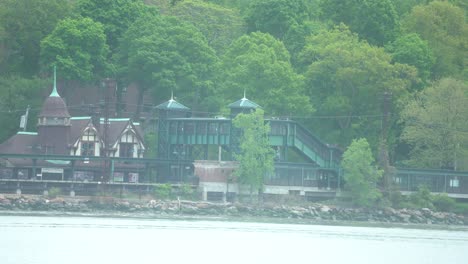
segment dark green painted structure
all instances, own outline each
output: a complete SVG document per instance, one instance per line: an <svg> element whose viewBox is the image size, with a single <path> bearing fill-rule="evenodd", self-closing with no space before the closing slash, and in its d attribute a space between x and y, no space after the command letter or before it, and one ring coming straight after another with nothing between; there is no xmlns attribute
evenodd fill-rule
<svg viewBox="0 0 468 264"><path fill-rule="evenodd" d="M232 154L238 151L240 131L232 126L232 118L241 113L248 113L260 107L260 106L244 97L236 102L230 104L231 113L229 118L220 117L216 118L204 118L190 117L190 109L172 99L156 107L159 113L158 128L158 158L178 160L182 159L201 160L233 160ZM339 186L339 165L341 157L341 151L337 148L323 142L297 122L287 119L268 119L271 129L269 137L271 146L276 150L276 159L277 163L289 164L290 168L295 167L289 157L290 151L295 151L297 156L302 156L302 160L306 162L309 172L312 167L312 172L322 178L326 177L328 183L332 183L335 188ZM161 168L161 175L178 175L187 172L179 166L175 166L172 173L168 173L169 167ZM282 173L278 172L273 177L279 176L285 178L278 181L286 182L284 179L289 179L294 170L285 170L283 165ZM304 171L301 169L301 178Z"/></svg>
<svg viewBox="0 0 468 264"><path fill-rule="evenodd" d="M223 117L211 118L191 117L190 109L171 98L170 100L157 106L159 117L157 129L158 138L157 147L158 159L148 159L96 157L40 155L0 154L0 158L32 160L33 162L25 168L33 176L41 162L48 161L51 168L50 161L65 161L69 163L55 166L64 169L65 180L74 180L65 175L73 175L74 170L94 169L88 164L83 164L84 161L95 162L97 170L101 170L103 161L111 164L110 169L117 171L133 170L138 169L141 174L139 181L148 183L155 182L188 182L196 183L193 177L193 160L232 160L232 153L238 151L240 132L232 126L232 120L238 113L248 113L261 106L245 98L245 97L229 105L232 114L227 118ZM290 119L271 118L266 120L270 125L271 129L269 136L270 144L276 150L275 173L265 178L265 184L284 186L295 186L314 187L330 190L339 189L342 185L342 172L339 165L341 160L342 151L336 147L325 143L300 124ZM415 191L421 185L425 185L435 192L443 192L455 195L465 195L468 199L468 172L461 172L438 170L422 170L397 168L394 181L402 191ZM11 179L20 179L17 172L13 172Z"/></svg>

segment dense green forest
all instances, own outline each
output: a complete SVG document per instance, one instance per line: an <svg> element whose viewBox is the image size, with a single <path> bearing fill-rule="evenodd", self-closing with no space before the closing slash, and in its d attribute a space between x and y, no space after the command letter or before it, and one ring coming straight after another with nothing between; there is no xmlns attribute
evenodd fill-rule
<svg viewBox="0 0 468 264"><path fill-rule="evenodd" d="M198 113L212 116L225 113L227 104L240 98L246 89L248 97L262 106L266 116L290 117L304 124L325 141L345 149L355 139L366 137L376 158L383 167L390 165L468 170L468 27L466 14L468 5L464 0L433 1L427 0L106 0L0 0L0 123L3 128L0 132L1 142L18 130L19 118L29 104L36 115L50 86L52 64L58 67L60 81L68 85L63 89L79 89L85 85L96 85L105 77L116 78L122 87L131 83L136 85L141 93L149 91L155 105L169 98L172 90L179 100Z"/></svg>

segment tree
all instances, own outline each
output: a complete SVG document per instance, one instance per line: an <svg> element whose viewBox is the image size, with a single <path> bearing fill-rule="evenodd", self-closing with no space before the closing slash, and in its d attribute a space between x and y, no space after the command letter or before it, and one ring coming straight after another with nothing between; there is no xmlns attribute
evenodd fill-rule
<svg viewBox="0 0 468 264"><path fill-rule="evenodd" d="M411 34L403 35L390 44L386 46L386 48L392 56L392 60L396 62L410 65L416 67L418 70L418 75L425 83L429 80L431 73L435 60L432 51L429 47L427 41L422 40L417 34L413 33Z"/></svg>
<svg viewBox="0 0 468 264"><path fill-rule="evenodd" d="M462 81L449 78L445 78L435 83L431 86L416 94L414 98L408 102L401 115L401 121L403 122L404 128L401 139L409 144L412 148L407 164L411 166L430 168L441 168L458 170L468 168L466 161L468 157L468 109L467 105L468 97L468 85Z"/></svg>
<svg viewBox="0 0 468 264"><path fill-rule="evenodd" d="M250 193L263 187L264 180L264 176L274 171L274 150L270 147L268 135L270 128L269 124L264 122L264 113L260 108L249 114L240 114L233 119L233 126L243 132L240 141L240 153L235 155L235 159L240 163L234 173L241 184L245 184L250 186Z"/></svg>
<svg viewBox="0 0 468 264"><path fill-rule="evenodd" d="M399 106L398 102L407 95L417 81L417 70L413 67L400 64L392 64L390 56L382 49L370 45L365 41L359 39L356 34L351 33L344 25L328 31L325 30L308 38L306 46L300 56L302 60L302 68L304 72L307 89L306 93L317 110L315 115L321 117L320 122L309 122L314 128L327 141L344 146L349 145L352 139L361 136L365 136L373 146L378 146L377 142L381 131L382 109L383 98L385 93L391 93L393 99L390 103L391 107Z"/></svg>
<svg viewBox="0 0 468 264"><path fill-rule="evenodd" d="M246 19L248 28L248 32L254 32L258 31L269 34L282 41L290 53L292 58L292 63L295 64L297 55L304 46L306 37L314 32L321 24L316 21L311 20L318 18L318 6L317 1L295 0L261 0L259 1L254 1L246 11Z"/></svg>
<svg viewBox="0 0 468 264"><path fill-rule="evenodd" d="M438 79L449 76L465 76L459 78L466 78L466 68L468 53L468 26L464 12L464 10L447 2L435 1L426 5L422 5L414 7L411 12L404 20L402 24L403 30L408 33L416 33L423 39L427 41L435 56L436 60L433 70L433 79Z"/></svg>
<svg viewBox="0 0 468 264"><path fill-rule="evenodd" d="M0 3L0 26L4 31L3 37L0 29L0 49L3 49L4 60L0 60L0 74L9 73L17 73L27 77L37 74L39 70L40 41L53 30L58 21L68 16L71 9L71 1L55 0L2 0Z"/></svg>
<svg viewBox="0 0 468 264"><path fill-rule="evenodd" d="M349 191L354 203L359 206L369 206L374 205L377 200L381 197L381 193L377 187L377 183L382 176L382 171L378 170L374 163L375 163L369 144L365 138L360 138L362 139L353 140L351 144L343 154L342 166L344 171L345 189Z"/></svg>
<svg viewBox="0 0 468 264"><path fill-rule="evenodd" d="M29 123L27 127L28 131L35 131L35 127L36 117L41 108L42 103L42 95L46 86L47 88L47 81L37 78L28 79L16 76L11 76L9 77L0 77L0 124L2 124L2 128L0 131L0 142L4 141L19 129L20 118L25 112L29 104L31 108L28 119Z"/></svg>
<svg viewBox="0 0 468 264"><path fill-rule="evenodd" d="M215 4L207 3L198 0L193 1L181 1L172 8L171 13L182 20L187 22L198 28L205 37L209 45L216 50L217 54L223 54L228 46L235 40L244 34L246 30L245 23L237 10L225 8Z"/></svg>
<svg viewBox="0 0 468 264"><path fill-rule="evenodd" d="M402 17L408 14L414 6L420 5L422 4L426 4L433 0L392 0L394 4L396 10L398 14Z"/></svg>
<svg viewBox="0 0 468 264"><path fill-rule="evenodd" d="M397 35L399 27L399 18L394 6L392 0L350 0L346 1L340 0L322 0L321 5L322 15L322 19L327 20L329 19L336 24L344 23L354 32L358 33L358 35L372 44L382 46L386 43L393 40Z"/></svg>
<svg viewBox="0 0 468 264"><path fill-rule="evenodd" d="M310 12L305 0L259 0L252 3L247 12L246 19L249 32L262 31L260 32L268 33L282 41L290 29L290 28L297 25L301 25L310 18Z"/></svg>
<svg viewBox="0 0 468 264"><path fill-rule="evenodd" d="M142 0L80 0L77 4L77 9L80 15L91 18L93 20L102 24L106 35L107 43L109 46L111 51L113 52L117 49L119 41L123 34L134 21L145 13L157 14L158 10L153 6L146 5Z"/></svg>
<svg viewBox="0 0 468 264"><path fill-rule="evenodd" d="M307 97L304 93L303 77L295 72L290 63L290 57L288 52L282 43L268 34L256 32L243 36L237 40L230 46L222 60L222 65L221 78L222 86L221 90L225 99L232 100L240 97L246 89L248 97L252 98L266 109L267 112L274 115L303 115L311 113L313 109Z"/></svg>
<svg viewBox="0 0 468 264"><path fill-rule="evenodd" d="M141 106L144 91L151 90L159 102L170 97L171 91L183 102L192 102L192 109L199 110L209 109L210 97L214 95L213 76L217 66L218 60L213 49L209 47L204 37L196 28L173 17L159 16L146 16L139 19L129 27L128 31L124 34L119 51L116 57L119 68L119 77L126 83L136 83L140 91L139 106ZM139 109L135 115L139 116Z"/></svg>
<svg viewBox="0 0 468 264"><path fill-rule="evenodd" d="M51 65L55 65L61 70L61 75L66 80L77 80L85 82L97 80L109 74L110 65L107 60L109 49L106 43L106 39L102 24L95 22L89 18L80 18L76 19L66 19L59 22L53 32L41 41L41 59L44 71L50 70Z"/></svg>

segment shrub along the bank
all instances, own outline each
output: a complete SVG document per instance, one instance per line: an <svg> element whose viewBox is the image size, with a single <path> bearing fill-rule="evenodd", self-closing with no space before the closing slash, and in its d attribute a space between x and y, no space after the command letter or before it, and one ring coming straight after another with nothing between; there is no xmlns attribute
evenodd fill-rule
<svg viewBox="0 0 468 264"><path fill-rule="evenodd" d="M428 208L434 210L445 212L451 212L463 214L468 214L468 203L459 203L454 199L450 197L446 194L432 194L429 189L425 186L419 186L418 191L408 196L404 196L398 191L393 192L389 194L388 198L391 202L394 208L406 208L415 209Z"/></svg>

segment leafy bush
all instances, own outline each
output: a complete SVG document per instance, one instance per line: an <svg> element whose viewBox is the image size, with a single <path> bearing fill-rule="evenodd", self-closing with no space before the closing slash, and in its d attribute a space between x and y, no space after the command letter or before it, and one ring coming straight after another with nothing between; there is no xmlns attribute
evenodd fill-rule
<svg viewBox="0 0 468 264"><path fill-rule="evenodd" d="M456 203L455 199L448 197L448 195L446 194L441 194L439 195L433 195L432 198L432 202L435 208L439 211L444 211L446 212L453 211L456 205Z"/></svg>
<svg viewBox="0 0 468 264"><path fill-rule="evenodd" d="M154 194L156 198L163 199L168 199L171 197L172 187L170 184L167 183L165 184L155 186L154 190Z"/></svg>
<svg viewBox="0 0 468 264"><path fill-rule="evenodd" d="M423 185L418 187L418 191L415 193L411 194L409 198L409 202L413 205L414 208L424 208L435 209L435 208L432 202L432 195L428 187Z"/></svg>
<svg viewBox="0 0 468 264"><path fill-rule="evenodd" d="M453 209L451 210L455 213L461 214L468 215L468 203L455 203L455 205Z"/></svg>
<svg viewBox="0 0 468 264"><path fill-rule="evenodd" d="M51 198L55 198L60 195L62 194L62 192L61 188L57 187L53 187L48 190L48 197Z"/></svg>
<svg viewBox="0 0 468 264"><path fill-rule="evenodd" d="M187 184L183 184L180 188L179 191L179 195L184 199L194 200L196 197L196 192L191 185Z"/></svg>
<svg viewBox="0 0 468 264"><path fill-rule="evenodd" d="M402 205L406 203L407 201L406 197L402 195L402 193L398 190L393 190L392 188L392 190L386 193L385 198L388 200L392 207L398 208L402 208Z"/></svg>

